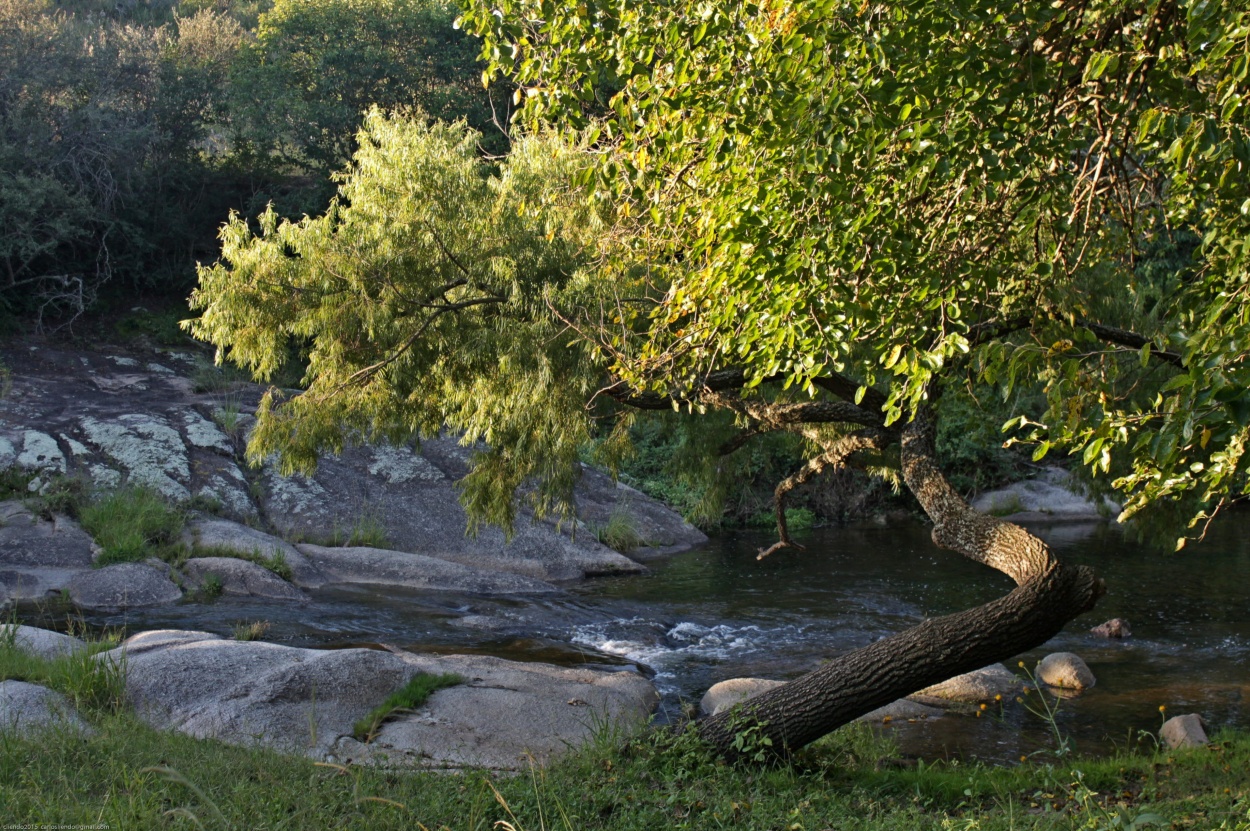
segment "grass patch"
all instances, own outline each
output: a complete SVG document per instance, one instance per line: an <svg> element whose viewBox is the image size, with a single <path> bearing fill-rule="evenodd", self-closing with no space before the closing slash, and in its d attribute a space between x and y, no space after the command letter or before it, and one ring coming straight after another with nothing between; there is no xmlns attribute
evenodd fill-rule
<svg viewBox="0 0 1250 831"><path fill-rule="evenodd" d="M405 686L390 695L384 702L355 724L353 730L355 737L362 742L371 741L386 720L396 714L412 710L424 703L432 693L438 690L463 683L464 679L456 674L434 674L421 673L409 680Z"/></svg>
<svg viewBox="0 0 1250 831"><path fill-rule="evenodd" d="M139 561L154 556L176 566L185 561L187 552L180 539L185 519L182 511L169 505L162 496L150 488L140 486L120 489L94 499L80 510L79 519L84 528L104 550L96 562L96 566Z"/></svg>
<svg viewBox="0 0 1250 831"><path fill-rule="evenodd" d="M380 519L372 515L362 516L350 529L336 524L329 534L296 533L293 541L328 547L351 547L356 546L386 549L390 544L386 530Z"/></svg>
<svg viewBox="0 0 1250 831"><path fill-rule="evenodd" d="M997 767L957 763L881 763L869 732L841 731L787 765L768 769L721 764L687 734L653 733L624 745L608 740L529 776L499 776L485 771L462 776L323 764L254 747L237 747L149 729L125 712L96 718L97 733L86 740L53 732L26 738L0 734L0 799L6 823L91 825L105 818L113 828L345 828L492 831L507 822L517 829L633 831L678 828L792 829L866 831L1011 831L1141 828L1152 813L1165 821L1160 827L1246 831L1250 828L1250 734L1224 734L1209 748L1183 753L1148 753L1069 761L1064 764Z"/></svg>
<svg viewBox="0 0 1250 831"><path fill-rule="evenodd" d="M604 526L595 530L596 536L599 542L621 553L628 553L648 544L627 514L620 511L614 511Z"/></svg>
<svg viewBox="0 0 1250 831"><path fill-rule="evenodd" d="M197 393L212 393L232 390L242 383L246 383L252 380L249 374L243 370L228 363L218 366L206 359L198 358L195 367L192 372L191 377L193 391Z"/></svg>
<svg viewBox="0 0 1250 831"><path fill-rule="evenodd" d="M221 596L224 591L224 585L219 575L210 572L205 574L201 583L196 592L203 599L214 599Z"/></svg>
<svg viewBox="0 0 1250 831"><path fill-rule="evenodd" d="M247 642L259 640L268 632L271 627L270 623L266 621L255 621L250 623L242 622L238 623L233 626L232 632L234 640Z"/></svg>
<svg viewBox="0 0 1250 831"><path fill-rule="evenodd" d="M16 643L17 625L4 624L0 626L0 680L17 680L44 686L64 694L76 708L91 713L115 713L123 707L125 679L124 667L110 660L97 660L94 656L117 645L118 638L111 638L89 643L86 649L75 654L61 655L50 659L32 655L18 648Z"/></svg>

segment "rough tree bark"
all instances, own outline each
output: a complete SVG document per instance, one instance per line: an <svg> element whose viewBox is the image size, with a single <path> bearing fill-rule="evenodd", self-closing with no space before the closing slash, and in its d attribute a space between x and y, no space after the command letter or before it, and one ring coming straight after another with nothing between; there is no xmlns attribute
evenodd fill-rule
<svg viewBox="0 0 1250 831"><path fill-rule="evenodd" d="M933 542L1000 571L1015 580L1017 587L1007 595L967 611L928 620L915 627L832 660L811 673L747 701L739 707L699 722L700 734L727 757L735 756L734 739L745 726L758 726L757 739L769 738L772 752L784 755L883 705L940 681L1005 659L1044 643L1076 616L1092 608L1106 589L1089 568L1063 565L1043 542L1018 526L977 512L953 490L934 462L932 417L922 412L901 434L901 456L904 480L933 522Z"/></svg>

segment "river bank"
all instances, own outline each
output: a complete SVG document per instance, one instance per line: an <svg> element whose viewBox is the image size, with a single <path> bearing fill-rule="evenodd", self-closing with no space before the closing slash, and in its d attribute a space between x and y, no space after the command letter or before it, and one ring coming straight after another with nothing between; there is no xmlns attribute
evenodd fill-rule
<svg viewBox="0 0 1250 831"><path fill-rule="evenodd" d="M85 739L64 732L0 740L0 816L7 825L44 824L117 829L194 828L217 829L337 828L482 830L715 828L910 831L1145 828L1250 830L1250 735L1226 732L1207 748L1167 753L1151 750L1101 759L1043 758L1007 767L952 763L924 764L903 758L861 725L840 731L786 766L771 769L723 765L689 741L656 734L627 744L605 734L595 746L531 775L405 773L366 767L325 765L256 748L242 748L150 730L124 714L99 717L94 735Z"/></svg>

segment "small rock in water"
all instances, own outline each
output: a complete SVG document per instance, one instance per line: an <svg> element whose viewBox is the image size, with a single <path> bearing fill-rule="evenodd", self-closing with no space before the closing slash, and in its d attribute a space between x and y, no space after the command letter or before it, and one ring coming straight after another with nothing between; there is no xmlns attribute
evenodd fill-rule
<svg viewBox="0 0 1250 831"><path fill-rule="evenodd" d="M1121 618L1113 618L1091 629L1091 633L1100 637L1115 639L1119 639L1126 638L1131 636L1131 629L1128 621Z"/></svg>
<svg viewBox="0 0 1250 831"><path fill-rule="evenodd" d="M1160 739L1168 749L1179 749L1204 746L1208 744L1209 740L1205 732L1203 720L1198 714L1185 714L1168 719L1161 728Z"/></svg>
<svg viewBox="0 0 1250 831"><path fill-rule="evenodd" d="M1061 652L1048 655L1037 665L1037 679L1049 686L1063 689L1080 690L1092 687L1096 684L1095 676L1084 661L1075 653Z"/></svg>

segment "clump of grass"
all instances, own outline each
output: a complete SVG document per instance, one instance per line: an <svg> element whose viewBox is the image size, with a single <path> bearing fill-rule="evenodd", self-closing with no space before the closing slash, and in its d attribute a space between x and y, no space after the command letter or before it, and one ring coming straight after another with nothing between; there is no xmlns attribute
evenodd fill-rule
<svg viewBox="0 0 1250 831"><path fill-rule="evenodd" d="M237 436L244 415L239 400L234 395L225 399L220 406L214 408L212 415L213 421L229 436L233 438Z"/></svg>
<svg viewBox="0 0 1250 831"><path fill-rule="evenodd" d="M165 499L151 488L138 486L125 488L106 494L88 503L80 510L80 522L104 551L96 561L96 566L139 561L154 556L176 566L185 561L186 550L179 540L186 519L182 511L168 504Z"/></svg>
<svg viewBox="0 0 1250 831"><path fill-rule="evenodd" d="M220 597L224 591L224 585L219 575L210 572L205 575L197 591L202 598L209 599Z"/></svg>
<svg viewBox="0 0 1250 831"><path fill-rule="evenodd" d="M384 722L395 714L412 710L424 703L432 693L440 689L463 683L464 678L456 674L431 674L421 673L409 680L405 686L393 693L381 704L354 725L353 734L359 741L368 742L373 739Z"/></svg>
<svg viewBox="0 0 1250 831"><path fill-rule="evenodd" d="M289 582L293 579L293 572L284 552L276 550L267 555L257 546L248 551L244 551L226 546L205 546L197 543L192 546L191 554L195 557L217 557L238 559L254 563L270 571L279 577Z"/></svg>
<svg viewBox="0 0 1250 831"><path fill-rule="evenodd" d="M13 466L0 471L0 501L5 501L13 499L23 499L30 496L29 487L35 476L32 472Z"/></svg>
<svg viewBox="0 0 1250 831"><path fill-rule="evenodd" d="M233 627L233 640L246 642L258 640L264 636L272 626L268 621L254 621L249 623L245 622L236 623Z"/></svg>
<svg viewBox="0 0 1250 831"><path fill-rule="evenodd" d="M321 534L304 532L295 534L295 541L328 547L350 547L354 546L378 548L387 548L390 543L385 528L380 519L372 515L365 515L358 519L350 529L336 524L328 534Z"/></svg>
<svg viewBox="0 0 1250 831"><path fill-rule="evenodd" d="M232 389L241 383L251 381L246 372L228 363L218 366L204 359L199 359L191 375L191 379L194 392L199 393L219 392Z"/></svg>
<svg viewBox="0 0 1250 831"><path fill-rule="evenodd" d="M646 541L637 529L632 520L624 511L614 511L609 517L607 522L603 527L596 529L596 536L599 542L621 553L627 553L647 545Z"/></svg>
<svg viewBox="0 0 1250 831"><path fill-rule="evenodd" d="M46 658L31 654L18 647L16 640L17 628L15 624L0 625L0 680L16 680L40 685L64 694L76 708L97 713L116 712L124 706L125 671L122 662L96 659L96 655L115 646L118 639L110 638L88 643L85 649L75 653Z"/></svg>

